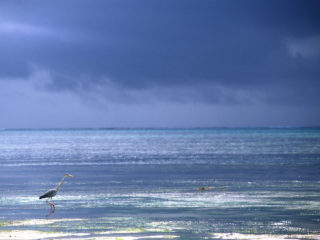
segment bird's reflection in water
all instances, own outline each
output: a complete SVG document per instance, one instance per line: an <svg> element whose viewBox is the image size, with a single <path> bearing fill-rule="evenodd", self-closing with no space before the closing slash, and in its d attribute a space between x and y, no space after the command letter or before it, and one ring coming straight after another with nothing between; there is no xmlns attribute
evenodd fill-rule
<svg viewBox="0 0 320 240"><path fill-rule="evenodd" d="M55 212L55 208L52 208L51 206L49 214L46 215L47 220L48 218L53 216Z"/></svg>

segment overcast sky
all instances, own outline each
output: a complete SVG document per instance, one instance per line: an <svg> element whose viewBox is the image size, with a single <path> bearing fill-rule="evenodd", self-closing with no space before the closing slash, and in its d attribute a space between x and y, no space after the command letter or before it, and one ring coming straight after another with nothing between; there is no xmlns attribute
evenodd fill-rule
<svg viewBox="0 0 320 240"><path fill-rule="evenodd" d="M249 0L200 0L108 0L28 1L2 0L0 4L0 128L97 127L193 127L316 126L320 124L320 1L302 0Z"/></svg>

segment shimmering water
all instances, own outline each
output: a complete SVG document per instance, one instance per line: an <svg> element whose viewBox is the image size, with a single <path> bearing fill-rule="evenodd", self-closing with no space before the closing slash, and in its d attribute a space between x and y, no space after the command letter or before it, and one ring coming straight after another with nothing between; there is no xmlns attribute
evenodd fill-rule
<svg viewBox="0 0 320 240"><path fill-rule="evenodd" d="M160 234L193 239L212 237L214 233L297 234L320 234L320 129L303 128L297 129L134 129L114 130L110 129L82 130L0 130L0 222L31 219L71 219L70 221L56 222L43 225L29 225L24 228L48 231L58 231L76 233L89 233L93 236L101 234L111 235L120 230L127 233L156 235ZM76 178L66 180L54 201L56 205L56 212L50 216L50 206L37 198L45 191L56 186L65 172L73 174ZM3 226L2 229L22 228L20 226ZM204 187L205 191L199 191L198 187Z"/></svg>

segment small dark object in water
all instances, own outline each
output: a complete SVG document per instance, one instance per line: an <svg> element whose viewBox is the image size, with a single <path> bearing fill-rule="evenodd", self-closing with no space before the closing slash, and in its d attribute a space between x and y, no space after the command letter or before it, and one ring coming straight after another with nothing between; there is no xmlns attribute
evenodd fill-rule
<svg viewBox="0 0 320 240"><path fill-rule="evenodd" d="M216 188L212 186L210 186L206 188L202 186L202 187L197 188L198 191L213 190Z"/></svg>

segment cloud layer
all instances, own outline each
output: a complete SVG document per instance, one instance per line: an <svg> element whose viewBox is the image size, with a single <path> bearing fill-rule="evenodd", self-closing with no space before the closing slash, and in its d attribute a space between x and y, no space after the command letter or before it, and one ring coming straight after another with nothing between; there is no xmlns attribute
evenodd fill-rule
<svg viewBox="0 0 320 240"><path fill-rule="evenodd" d="M197 108L198 116L200 109L211 114L249 108L256 116L262 107L272 113L271 109L280 108L287 109L288 116L293 112L298 116L299 111L304 117L296 117L296 123L290 119L269 120L275 125L318 125L320 121L320 113L316 110L320 103L320 26L319 1L277 1L271 0L248 1L192 1L186 0L93 1L80 0L63 2L31 1L1 1L0 6L0 87L4 89L10 85L13 92L18 89L24 89L24 93L35 98L45 95L53 101L59 98L80 107L71 107L75 112L92 115L101 114L105 117L110 109L123 108L123 112L140 109L145 118L148 104L150 108L164 106L183 112L183 108ZM249 118L240 125L261 125L269 123L258 118L254 121ZM63 116L68 112L63 105L55 104L56 114ZM222 125L213 120L204 123L196 119L191 125ZM153 120L141 120L141 124L156 126L162 125ZM44 112L48 106L40 102L34 104ZM2 95L0 105L5 106L9 98ZM89 119L86 125L95 126L99 124ZM165 115L170 119L173 114L169 112Z"/></svg>

